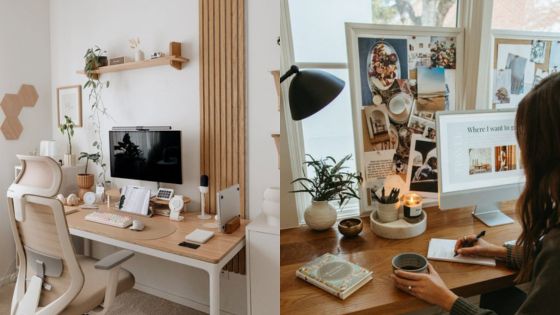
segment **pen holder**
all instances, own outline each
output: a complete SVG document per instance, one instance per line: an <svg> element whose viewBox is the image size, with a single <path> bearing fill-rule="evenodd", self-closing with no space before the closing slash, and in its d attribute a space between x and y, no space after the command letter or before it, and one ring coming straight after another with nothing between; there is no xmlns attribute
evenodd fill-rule
<svg viewBox="0 0 560 315"><path fill-rule="evenodd" d="M387 223L396 221L398 218L399 210L400 206L400 202L398 202L387 204L379 203L378 201L378 209L377 211L379 220L383 223Z"/></svg>

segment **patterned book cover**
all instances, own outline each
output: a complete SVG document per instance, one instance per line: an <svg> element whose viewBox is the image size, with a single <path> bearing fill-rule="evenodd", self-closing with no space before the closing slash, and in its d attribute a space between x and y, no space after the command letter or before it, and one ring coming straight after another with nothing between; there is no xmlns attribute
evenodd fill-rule
<svg viewBox="0 0 560 315"><path fill-rule="evenodd" d="M372 279L372 272L361 267L361 266L354 264L334 255L327 253L301 267L297 270L296 275L306 281L317 286L338 297L344 299L370 280Z"/></svg>

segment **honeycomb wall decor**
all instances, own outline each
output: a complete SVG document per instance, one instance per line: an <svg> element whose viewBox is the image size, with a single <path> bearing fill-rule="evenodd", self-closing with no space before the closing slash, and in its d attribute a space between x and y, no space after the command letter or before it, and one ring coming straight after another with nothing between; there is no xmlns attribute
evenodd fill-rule
<svg viewBox="0 0 560 315"><path fill-rule="evenodd" d="M34 86L26 84L23 84L20 88L17 94L5 94L5 95L0 103L0 106L5 114L5 118L0 127L0 129L7 140L18 140L23 130L23 126L19 119L19 115L24 107L34 107L38 99L38 94Z"/></svg>

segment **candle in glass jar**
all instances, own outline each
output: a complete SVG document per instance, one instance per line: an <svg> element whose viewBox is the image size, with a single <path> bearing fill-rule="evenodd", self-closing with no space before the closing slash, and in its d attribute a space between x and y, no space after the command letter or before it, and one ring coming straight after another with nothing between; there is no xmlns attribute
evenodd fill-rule
<svg viewBox="0 0 560 315"><path fill-rule="evenodd" d="M410 193L403 196L403 208L404 216L406 220L416 221L421 217L422 213L422 197L419 195L414 193Z"/></svg>

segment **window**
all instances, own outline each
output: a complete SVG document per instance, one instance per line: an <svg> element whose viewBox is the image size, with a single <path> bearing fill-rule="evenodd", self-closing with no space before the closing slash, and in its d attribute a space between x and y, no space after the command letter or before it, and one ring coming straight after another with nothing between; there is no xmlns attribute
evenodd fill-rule
<svg viewBox="0 0 560 315"><path fill-rule="evenodd" d="M290 38L293 48L292 64L297 64L301 69L312 68L328 71L346 82L345 88L334 102L321 111L301 122L301 134L297 134L302 139L304 153L309 154L316 158L331 156L338 160L349 154L355 154L352 115L352 109L348 76L345 22L408 25L456 27L457 23L457 0L286 0L289 8ZM354 200L345 207L340 216L359 214L359 203ZM355 159L346 164L350 171L356 171ZM292 161L292 168L300 169L303 161ZM303 211L300 206L299 213ZM284 48L291 45L283 45Z"/></svg>
<svg viewBox="0 0 560 315"><path fill-rule="evenodd" d="M560 0L494 0L492 24L492 29L508 29L531 31L560 32L560 21L557 16L560 16Z"/></svg>

